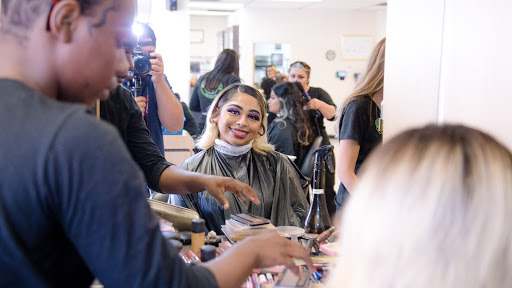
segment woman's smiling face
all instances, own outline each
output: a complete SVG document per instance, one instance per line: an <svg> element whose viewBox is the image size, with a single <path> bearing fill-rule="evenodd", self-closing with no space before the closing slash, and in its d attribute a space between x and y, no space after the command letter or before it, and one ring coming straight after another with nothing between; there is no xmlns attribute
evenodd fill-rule
<svg viewBox="0 0 512 288"><path fill-rule="evenodd" d="M263 129L262 124L262 112L257 99L245 93L239 93L239 94L226 103L221 107L219 112L216 116L212 117L212 120L217 123L219 131L219 139L235 146L241 146L246 145L257 137L258 133L262 133Z"/></svg>

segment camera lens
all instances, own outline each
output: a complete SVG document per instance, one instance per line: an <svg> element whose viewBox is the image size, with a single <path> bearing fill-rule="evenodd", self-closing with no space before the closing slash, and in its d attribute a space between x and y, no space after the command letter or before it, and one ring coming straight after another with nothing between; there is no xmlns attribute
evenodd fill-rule
<svg viewBox="0 0 512 288"><path fill-rule="evenodd" d="M151 63L147 57L141 56L136 56L134 57L133 58L133 62L134 66L133 71L135 75L142 76L149 74L150 71L151 73Z"/></svg>

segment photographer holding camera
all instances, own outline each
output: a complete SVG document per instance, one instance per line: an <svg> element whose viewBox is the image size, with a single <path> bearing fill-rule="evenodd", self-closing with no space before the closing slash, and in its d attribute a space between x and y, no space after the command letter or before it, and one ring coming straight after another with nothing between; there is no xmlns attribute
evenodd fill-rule
<svg viewBox="0 0 512 288"><path fill-rule="evenodd" d="M152 140L158 147L162 155L164 155L164 151L162 131L162 125L167 131L176 132L182 129L183 125L183 111L180 103L173 93L164 73L164 65L161 54L155 52L156 48L156 37L154 32L149 25L142 23L137 23L141 29L138 45L135 49L132 57L136 64L141 63L141 65L136 65L133 75L135 81L140 80L140 91L135 91L135 100L141 110ZM130 80L124 82L125 87L132 88L134 84L129 84ZM149 60L151 69L144 71L147 65L147 60Z"/></svg>

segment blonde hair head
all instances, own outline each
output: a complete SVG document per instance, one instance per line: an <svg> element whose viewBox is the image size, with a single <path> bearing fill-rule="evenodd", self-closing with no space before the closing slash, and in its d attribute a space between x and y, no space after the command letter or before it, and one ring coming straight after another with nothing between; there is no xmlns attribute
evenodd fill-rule
<svg viewBox="0 0 512 288"><path fill-rule="evenodd" d="M374 48L367 63L366 70L361 75L356 83L353 91L352 92L343 103L343 105L339 105L336 114L337 118L334 125L337 136L341 116L344 109L348 103L358 96L365 95L369 95L372 99L375 94L383 88L384 84L385 51L386 42L386 38L382 38Z"/></svg>
<svg viewBox="0 0 512 288"><path fill-rule="evenodd" d="M274 150L274 146L268 143L266 132L267 126L266 105L266 101L259 91L248 85L237 83L238 84L233 84L225 88L214 100L211 104L207 116L206 126L203 133L197 141L196 146L202 149L207 149L211 147L215 144L215 139L219 138L219 130L217 124L213 121L212 116L218 115L221 109L227 102L243 93L248 95L256 99L260 107L261 115L261 124L262 132L254 140L252 146L253 151L263 154Z"/></svg>
<svg viewBox="0 0 512 288"><path fill-rule="evenodd" d="M467 288L486 287L512 287L512 230L509 223L512 218L512 154L502 145L485 133L461 125L432 126L411 130L399 135L375 150L362 168L361 180L341 216L341 244L339 250L340 258L327 287L413 287L424 288L463 287Z"/></svg>

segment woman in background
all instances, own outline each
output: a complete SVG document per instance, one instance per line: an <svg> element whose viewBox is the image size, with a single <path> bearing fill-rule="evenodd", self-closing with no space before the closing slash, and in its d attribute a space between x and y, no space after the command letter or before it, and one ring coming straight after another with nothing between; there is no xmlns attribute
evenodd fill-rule
<svg viewBox="0 0 512 288"><path fill-rule="evenodd" d="M357 173L361 165L372 150L382 142L382 132L378 128L376 121L380 116L381 111L380 108L383 97L385 55L385 46L386 40L384 37L376 46L372 52L369 59L366 70L359 78L355 85L354 89L345 102L344 105L340 105L337 115L340 115L335 125L338 130L339 145L337 149L337 174L341 181L336 198L336 203L337 209L340 209L346 199L353 191L358 181Z"/></svg>
<svg viewBox="0 0 512 288"><path fill-rule="evenodd" d="M269 98L273 87L277 84L276 81L271 78L265 77L261 80L260 86L263 91L263 94L267 102ZM270 126L270 125L275 118L276 114L269 111L267 105L267 125Z"/></svg>
<svg viewBox="0 0 512 288"><path fill-rule="evenodd" d="M324 126L324 117L330 121L335 119L336 106L327 92L321 88L309 86L311 67L306 63L302 61L296 61L290 65L288 80L291 82L300 82L304 89L305 93L304 97L311 98L307 103L306 107L310 123L310 127L314 130L314 137L321 136L322 138L322 145L330 145L330 141ZM334 200L335 196L334 187L335 181L334 168L332 172L326 170L325 189L325 195L329 214L332 218L336 210L336 206Z"/></svg>
<svg viewBox="0 0 512 288"><path fill-rule="evenodd" d="M263 90L263 94L266 100L268 100L270 97L271 91L273 87L277 84L275 80L271 78L265 77L261 80L260 85L261 89Z"/></svg>
<svg viewBox="0 0 512 288"><path fill-rule="evenodd" d="M468 288L491 287L512 287L512 231L509 226L512 215L512 153L490 136L474 129L458 125L431 126L410 130L397 136L376 149L363 166L360 182L341 215L341 234L344 240L338 249L339 258L332 272L327 287L395 287L440 288L463 287Z"/></svg>
<svg viewBox="0 0 512 288"><path fill-rule="evenodd" d="M224 89L214 101L209 109L205 131L198 141L197 146L203 150L185 161L180 167L190 171L201 172L205 174L230 177L238 180L252 187L261 203L257 205L228 194L225 195L229 202L229 209L225 210L216 200L207 193L199 193L191 196L183 195L183 199L187 207L196 210L205 221L208 229L223 235L221 227L232 214L243 213L249 213L267 218L276 226L303 226L309 207L301 181L301 174L285 155L273 151L273 146L267 143L266 128L266 102L260 92L250 86L241 84L233 84Z"/></svg>
<svg viewBox="0 0 512 288"><path fill-rule="evenodd" d="M307 154L309 145L313 140L313 132L310 126L308 117L303 108L302 96L295 83L286 82L277 85L272 88L268 102L269 111L277 115L274 121L269 125L268 134L268 140L270 144L274 145L275 150L286 155L292 155L297 157L294 163L300 168L306 154Z"/></svg>
<svg viewBox="0 0 512 288"><path fill-rule="evenodd" d="M198 122L198 130L200 134L203 131L206 119L206 115L209 107L214 100L224 88L234 83L240 83L239 72L239 57L235 50L229 49L224 49L219 55L215 63L213 70L200 77L196 83L190 101L190 110L197 112L201 112L202 114Z"/></svg>
<svg viewBox="0 0 512 288"><path fill-rule="evenodd" d="M274 80L279 84L285 82L287 77L286 74L280 73L276 67L272 65L270 65L266 67L266 78L269 78Z"/></svg>

